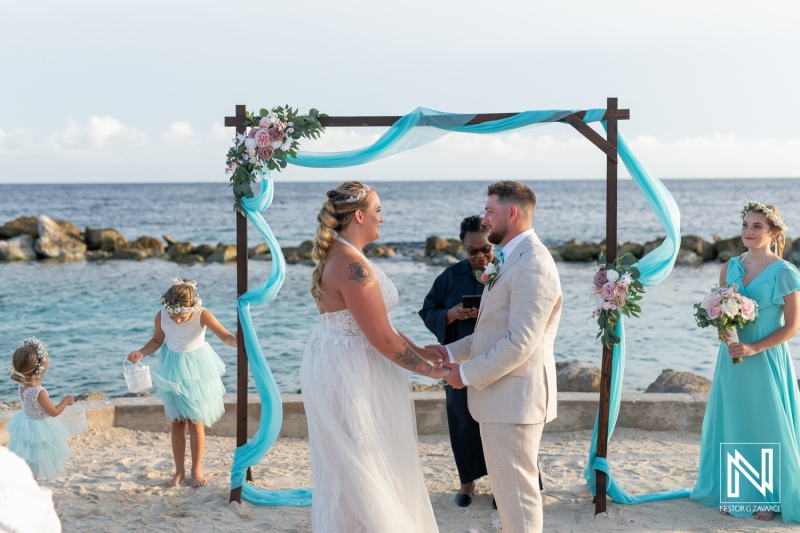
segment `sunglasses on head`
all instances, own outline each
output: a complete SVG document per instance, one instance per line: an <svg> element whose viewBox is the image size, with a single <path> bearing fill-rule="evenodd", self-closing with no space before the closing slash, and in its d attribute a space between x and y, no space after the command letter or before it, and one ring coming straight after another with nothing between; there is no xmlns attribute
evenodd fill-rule
<svg viewBox="0 0 800 533"><path fill-rule="evenodd" d="M466 253L470 256L476 256L480 252L487 255L493 251L493 244L488 244L480 248L471 247L471 246L466 247Z"/></svg>

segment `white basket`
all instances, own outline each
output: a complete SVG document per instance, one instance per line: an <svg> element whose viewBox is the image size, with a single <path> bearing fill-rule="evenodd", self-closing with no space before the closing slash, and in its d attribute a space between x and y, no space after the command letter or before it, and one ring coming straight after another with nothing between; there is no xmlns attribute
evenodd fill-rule
<svg viewBox="0 0 800 533"><path fill-rule="evenodd" d="M123 360L123 374L127 384L129 391L135 393L144 391L152 387L152 384L150 372L150 367L142 364L132 365L132 368L128 368L124 365L128 360L127 358Z"/></svg>
<svg viewBox="0 0 800 533"><path fill-rule="evenodd" d="M72 405L66 407L59 417L62 423L66 428L71 436L74 436L84 432L88 429L88 424L85 409L76 405Z"/></svg>

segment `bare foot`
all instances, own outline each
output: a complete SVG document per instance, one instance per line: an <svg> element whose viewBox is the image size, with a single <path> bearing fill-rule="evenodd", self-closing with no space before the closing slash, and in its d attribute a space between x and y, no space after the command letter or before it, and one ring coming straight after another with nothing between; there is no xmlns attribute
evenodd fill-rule
<svg viewBox="0 0 800 533"><path fill-rule="evenodd" d="M193 469L192 476L193 484L193 488L196 488L207 485L207 481L203 474L201 470L195 471Z"/></svg>
<svg viewBox="0 0 800 533"><path fill-rule="evenodd" d="M758 512L757 512L753 515L756 520L767 521L769 521L773 519L775 513L772 511L760 511Z"/></svg>
<svg viewBox="0 0 800 533"><path fill-rule="evenodd" d="M176 472L171 481L165 484L165 488L173 488L180 485L184 481L185 477L185 472Z"/></svg>
<svg viewBox="0 0 800 533"><path fill-rule="evenodd" d="M729 508L726 506L721 506L719 509L720 514L725 515L729 515Z"/></svg>

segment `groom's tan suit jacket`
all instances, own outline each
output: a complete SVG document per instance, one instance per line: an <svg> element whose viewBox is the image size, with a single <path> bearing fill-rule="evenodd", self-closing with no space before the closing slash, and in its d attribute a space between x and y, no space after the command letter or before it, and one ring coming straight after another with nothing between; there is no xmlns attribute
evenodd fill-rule
<svg viewBox="0 0 800 533"><path fill-rule="evenodd" d="M562 307L562 295L558 273L552 255L534 232L519 243L505 259L491 287L484 290L474 334L448 345L453 358L461 367L470 387L468 398L469 410L475 420L481 423L540 424L556 419L557 409L556 372L553 348Z"/></svg>

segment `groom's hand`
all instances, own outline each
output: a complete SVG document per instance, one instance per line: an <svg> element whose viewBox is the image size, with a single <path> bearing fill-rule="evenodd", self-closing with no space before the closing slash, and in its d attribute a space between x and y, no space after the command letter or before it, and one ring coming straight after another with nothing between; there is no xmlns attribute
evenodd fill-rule
<svg viewBox="0 0 800 533"><path fill-rule="evenodd" d="M432 345L426 345L424 349L429 349L435 350L440 355L441 361L445 362L449 362L449 356L446 348L443 345L436 344Z"/></svg>
<svg viewBox="0 0 800 533"><path fill-rule="evenodd" d="M447 362L443 362L442 366L450 369L450 372L445 378L446 383L456 389L461 389L465 387L465 385L461 379L460 366L459 364Z"/></svg>

